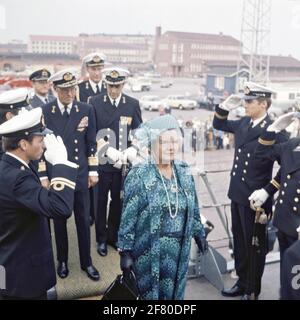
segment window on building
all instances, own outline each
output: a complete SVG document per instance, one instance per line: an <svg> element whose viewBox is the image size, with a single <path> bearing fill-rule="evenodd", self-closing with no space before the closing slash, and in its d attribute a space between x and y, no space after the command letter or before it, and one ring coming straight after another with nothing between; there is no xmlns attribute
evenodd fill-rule
<svg viewBox="0 0 300 320"><path fill-rule="evenodd" d="M225 81L224 77L216 77L215 80L215 88L217 88L219 90L224 90L225 82Z"/></svg>

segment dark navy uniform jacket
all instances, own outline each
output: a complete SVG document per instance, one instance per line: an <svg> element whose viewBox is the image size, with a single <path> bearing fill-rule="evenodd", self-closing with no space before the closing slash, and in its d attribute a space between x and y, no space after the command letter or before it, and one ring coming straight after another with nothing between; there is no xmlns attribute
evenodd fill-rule
<svg viewBox="0 0 300 320"><path fill-rule="evenodd" d="M43 101L36 95L34 95L30 101L31 102L29 102L32 107L35 108L43 106L45 104L44 101ZM56 98L52 95L49 95L47 96L48 102L54 101L55 99Z"/></svg>
<svg viewBox="0 0 300 320"><path fill-rule="evenodd" d="M2 140L0 135L0 162L3 156L4 152L2 148Z"/></svg>
<svg viewBox="0 0 300 320"><path fill-rule="evenodd" d="M235 202L249 207L249 202L248 198L253 191L264 187L271 196L278 190L280 182L280 177L279 173L271 182L274 160L267 159L260 159L258 160L254 158L254 152L259 144L258 139L261 133L272 123L268 116L253 128L249 130L250 117L244 117L239 120L227 120L228 114L229 112L222 109L217 106L215 115L213 121L214 128L220 130L233 133L235 138L235 150L233 168L232 166L230 184L228 193L228 197ZM272 205L272 198L273 197L269 197L264 206L266 213L271 213ZM288 140L284 134L278 134L276 137L276 142L282 142Z"/></svg>
<svg viewBox="0 0 300 320"><path fill-rule="evenodd" d="M88 189L88 176L90 171L97 172L98 166L98 162L95 156L96 152L96 137L95 116L93 108L89 104L74 101L72 107L68 120L67 125L64 125L64 119L58 105L57 99L51 103L48 103L42 107L45 123L48 129L52 130L54 134L62 137L68 153L68 160L78 164L78 174L76 182L76 191L80 191ZM51 165L42 159L39 164L39 173L40 177L52 177L51 170Z"/></svg>
<svg viewBox="0 0 300 320"><path fill-rule="evenodd" d="M104 138L109 141L110 145L121 151L123 151L130 146L129 134L131 130L137 129L142 122L141 112L138 100L124 94L122 94L118 107L113 106L107 94L103 94L90 98L89 103L94 107L96 115L96 124L97 132L103 130L102 138ZM113 164L103 164L99 166L99 171L112 172L119 172L119 169L113 168Z"/></svg>
<svg viewBox="0 0 300 320"><path fill-rule="evenodd" d="M282 263L282 274L283 278L281 292L281 299L286 300L300 300L300 242L299 240L294 243L285 251L284 256Z"/></svg>
<svg viewBox="0 0 300 320"><path fill-rule="evenodd" d="M279 194L275 207L274 218L273 224L284 233L292 237L297 238L298 236L296 230L300 225L300 138L293 138L286 142L279 144L275 144L275 133L265 131L260 138L260 143L255 154L258 159L267 159L280 161L281 165L281 180Z"/></svg>
<svg viewBox="0 0 300 320"><path fill-rule="evenodd" d="M71 215L73 207L74 193L77 170L65 165L56 165L53 169L53 178L49 191L42 187L37 173L33 167L28 168L18 160L8 154L4 154L0 166L0 266L4 266L6 273L6 290L0 290L0 294L24 298L37 297L43 294L56 284L56 278L52 247L49 229L48 218L65 219ZM4 289L3 282L0 287Z"/></svg>
<svg viewBox="0 0 300 320"><path fill-rule="evenodd" d="M87 81L81 82L78 86L79 91L78 93L77 100L83 102L88 102L89 98L94 96L98 94L96 93L95 93L91 85L90 84L89 80L85 80ZM102 81L101 89L99 94L103 94L107 92L107 90L106 85L104 81Z"/></svg>

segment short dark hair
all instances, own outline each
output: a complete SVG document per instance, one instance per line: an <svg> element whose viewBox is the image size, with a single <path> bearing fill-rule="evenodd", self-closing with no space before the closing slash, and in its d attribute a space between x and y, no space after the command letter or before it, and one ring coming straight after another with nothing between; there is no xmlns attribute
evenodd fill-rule
<svg viewBox="0 0 300 320"><path fill-rule="evenodd" d="M19 147L19 142L22 140L26 140L30 143L32 142L34 135L30 135L26 138L22 138L6 137L2 137L2 147L5 152L8 151L8 152L11 151L17 150Z"/></svg>
<svg viewBox="0 0 300 320"><path fill-rule="evenodd" d="M260 97L262 98L257 98L257 101L260 103L264 101L266 101L267 105L267 111L269 109L272 103L272 99L270 98L266 98Z"/></svg>
<svg viewBox="0 0 300 320"><path fill-rule="evenodd" d="M18 114L18 110L1 110L0 113L0 124L2 124L7 121L6 114L9 112L11 112L14 116Z"/></svg>

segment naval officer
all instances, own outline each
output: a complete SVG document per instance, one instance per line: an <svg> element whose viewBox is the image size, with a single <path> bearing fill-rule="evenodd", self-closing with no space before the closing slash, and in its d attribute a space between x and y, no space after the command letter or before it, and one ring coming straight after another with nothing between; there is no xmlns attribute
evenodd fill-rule
<svg viewBox="0 0 300 320"><path fill-rule="evenodd" d="M29 76L29 80L31 81L34 92L33 96L30 100L30 105L34 108L42 106L42 105L52 101L56 98L55 97L49 93L50 89L50 84L48 81L49 77L50 79L51 73L46 69L40 69L35 71Z"/></svg>
<svg viewBox="0 0 300 320"><path fill-rule="evenodd" d="M102 78L102 71L106 62L106 57L103 53L95 52L87 55L82 59L82 63L88 74L88 79L78 84L78 93L77 100L83 102L87 102L92 97L99 94L106 93L106 85ZM95 187L89 189L90 195L90 225L93 225L95 219L96 207L97 203L98 185L93 186Z"/></svg>
<svg viewBox="0 0 300 320"><path fill-rule="evenodd" d="M48 218L59 219L67 219L72 213L77 171L76 164L68 161L66 149L61 139L51 135L44 136L47 132L42 120L42 112L40 108L17 115L0 126L0 132L2 136L5 153L0 165L0 264L5 270L5 280L0 289L0 299L46 299L48 290L56 284L56 279L50 232L49 231ZM44 149L44 142L46 147L45 157L53 167L49 191L42 187L37 172L30 162L40 159Z"/></svg>
<svg viewBox="0 0 300 320"><path fill-rule="evenodd" d="M300 265L299 253L294 251L300 246L296 244L300 238L300 146L300 137L292 138L285 143L276 144L276 135L287 127L293 122L295 118L300 118L300 112L291 112L280 117L263 132L261 134L255 156L258 160L271 161L277 161L281 163L281 180L278 198L276 199L273 223L278 230L277 236L279 244L281 262L280 269L281 297L283 298L300 296L299 290L296 291L291 288L291 282L286 283L287 279L291 278L290 271L291 273L291 261L298 259ZM286 293L295 291L290 295Z"/></svg>
<svg viewBox="0 0 300 320"><path fill-rule="evenodd" d="M272 195L278 190L280 182L280 175L278 175L272 180L273 161L269 160L254 160L254 154L255 150L259 144L258 139L260 135L271 123L267 111L271 104L271 98L273 91L269 88L253 82L245 83L243 96L232 95L217 107L213 121L213 125L215 129L233 133L235 138L235 151L228 196L231 200L232 228L234 245L235 268L239 278L235 285L230 289L226 289L222 291L223 296L232 297L241 295L243 300L247 300L253 298L257 299L261 290L261 278L263 273L265 262L265 257L267 252L266 239L266 225L260 224L257 233L260 248L258 254L255 254L255 260L251 255L252 250L251 241L253 236L254 228L255 212L250 206L249 198L255 190L259 190L259 196L265 201L262 201L265 213L270 216L272 211ZM246 116L239 120L227 120L230 111L241 105L242 99L244 102ZM276 135L276 142L281 142L287 140L283 134Z"/></svg>
<svg viewBox="0 0 300 320"><path fill-rule="evenodd" d="M106 140L114 147L121 152L126 150L130 145L130 131L138 128L142 121L139 101L123 93L124 84L129 74L127 70L117 67L110 67L103 70L104 78L107 88L107 93L90 98L89 102L94 108L96 115L96 123L97 131L101 133L99 137ZM102 256L107 256L107 243L117 249L117 236L120 223L121 207L121 201L120 196L122 180L122 170L113 164L108 162L108 159L104 157L99 165L98 205L96 219L96 231L97 251ZM109 191L111 196L108 218L107 217L107 209L108 197Z"/></svg>
<svg viewBox="0 0 300 320"><path fill-rule="evenodd" d="M86 272L87 276L91 279L96 281L100 278L99 273L92 263L90 252L89 200L89 188L95 185L98 181L98 162L95 156L96 150L96 133L94 109L88 104L76 101L77 73L72 69L65 69L56 73L49 79L53 84L57 97L54 101L42 106L46 126L50 129L57 135L61 136L67 148L69 160L76 163L79 167L74 198L74 214L78 240L80 261L81 269ZM67 220L54 221L55 236L57 249L57 258L58 262L57 273L61 278L65 278L69 275L68 262L68 249ZM40 160L39 167L40 177L46 185L52 176L52 166Z"/></svg>

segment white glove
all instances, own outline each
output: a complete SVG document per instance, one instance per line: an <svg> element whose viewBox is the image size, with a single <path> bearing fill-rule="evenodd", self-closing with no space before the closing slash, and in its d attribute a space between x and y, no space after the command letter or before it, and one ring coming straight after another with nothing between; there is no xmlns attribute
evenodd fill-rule
<svg viewBox="0 0 300 320"><path fill-rule="evenodd" d="M224 101L219 105L220 108L224 110L229 111L237 108L242 105L242 98L238 95L232 94Z"/></svg>
<svg viewBox="0 0 300 320"><path fill-rule="evenodd" d="M287 128L293 121L297 116L298 112L291 112L281 116L268 127L267 130L269 132L279 132Z"/></svg>
<svg viewBox="0 0 300 320"><path fill-rule="evenodd" d="M118 150L112 147L108 147L107 151L106 152L106 156L114 163L115 163L122 159L122 152L121 152Z"/></svg>
<svg viewBox="0 0 300 320"><path fill-rule="evenodd" d="M268 198L269 196L268 192L265 189L261 188L263 189L256 190L252 193L248 199L250 200L251 206L253 206L255 209L262 206Z"/></svg>
<svg viewBox="0 0 300 320"><path fill-rule="evenodd" d="M121 169L123 164L122 160L121 159L117 161L113 166L114 168Z"/></svg>
<svg viewBox="0 0 300 320"><path fill-rule="evenodd" d="M24 107L23 107L19 110L18 115L23 114L27 114L25 113L30 112Z"/></svg>
<svg viewBox="0 0 300 320"><path fill-rule="evenodd" d="M46 149L45 154L44 154L46 159L49 163L53 165L60 164L64 164L73 167L77 168L77 166L75 163L68 161L68 156L66 148L60 136L55 137L55 135L53 134L52 134L45 136L44 141Z"/></svg>
<svg viewBox="0 0 300 320"><path fill-rule="evenodd" d="M123 151L123 159L124 163L127 163L129 161L131 163L135 161L137 157L137 150L136 148L131 146L127 149Z"/></svg>

